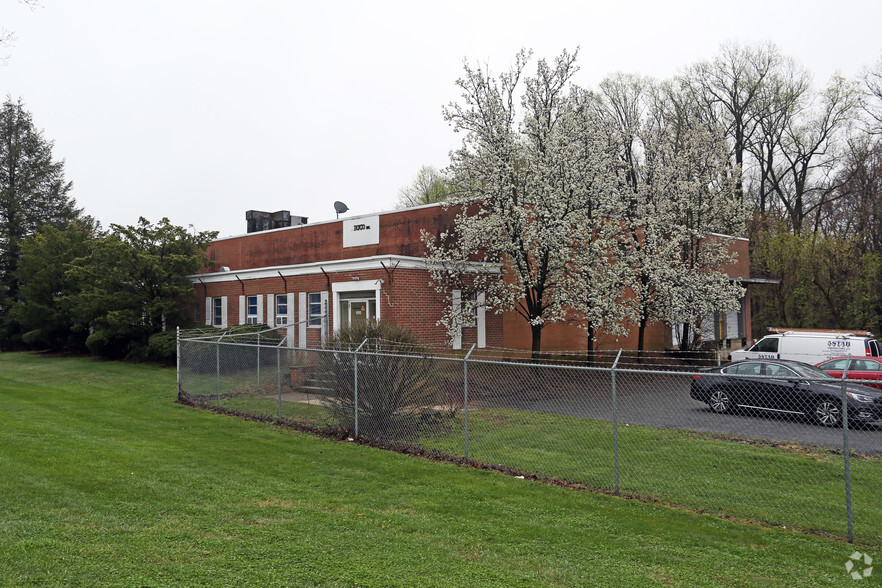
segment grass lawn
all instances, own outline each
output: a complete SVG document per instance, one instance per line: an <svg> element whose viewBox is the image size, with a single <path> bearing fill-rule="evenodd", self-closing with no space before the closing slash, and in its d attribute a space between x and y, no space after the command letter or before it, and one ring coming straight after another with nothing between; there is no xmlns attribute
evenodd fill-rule
<svg viewBox="0 0 882 588"><path fill-rule="evenodd" d="M780 526L796 527L813 532L827 532L842 537L847 535L847 512L845 502L844 457L824 449L737 442L708 434L635 425L619 426L620 493L658 499L697 510ZM489 463L499 463L551 477L577 481L597 489L610 490L615 487L615 475L612 422L508 409L472 410L470 421L470 457ZM882 459L852 458L851 465L856 539L876 548L882 547L882 503L877 494L882 485ZM454 454L463 454L462 434L457 432L425 440L425 445Z"/></svg>
<svg viewBox="0 0 882 588"><path fill-rule="evenodd" d="M844 537L848 535L844 455L825 448L740 440L685 430L621 424L619 428L619 488L622 495L686 507L693 510L767 524ZM613 426L609 421L514 409L481 407L470 410L469 458L487 464L499 464L542 476L572 481L607 493L615 489ZM279 416L316 427L334 423L330 411L320 405L276 399L274 383L259 390L252 384L253 371L243 370L250 378L235 380L228 375L221 385L226 393L218 404L225 410L273 419ZM882 460L877 456L854 456L851 463L854 530L857 541L872 548L882 548L882 502L877 497L882 484ZM398 433L390 433L393 439L454 456L466 456L463 412L424 425L422 436L397 437ZM212 390L205 389L199 400L214 408L218 403ZM186 378L186 391L193 389L193 377Z"/></svg>
<svg viewBox="0 0 882 588"><path fill-rule="evenodd" d="M550 486L489 472L422 460L175 405L175 372L154 367L9 353L0 357L0 586L90 585L159 586L177 585L400 586L669 586L718 585L777 586L854 585L843 564L858 547L821 537L731 522L714 517Z"/></svg>

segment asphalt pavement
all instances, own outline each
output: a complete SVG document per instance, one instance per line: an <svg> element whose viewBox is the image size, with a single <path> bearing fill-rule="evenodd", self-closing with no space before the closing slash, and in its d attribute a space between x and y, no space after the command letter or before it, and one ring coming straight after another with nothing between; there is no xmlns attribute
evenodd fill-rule
<svg viewBox="0 0 882 588"><path fill-rule="evenodd" d="M844 436L842 427L824 427L795 416L741 411L725 414L713 413L706 404L692 399L689 393L691 376L647 373L621 373L617 375L616 396L616 411L620 423L713 433L742 438L764 440L785 444L813 445L842 451ZM551 390L547 387L538 393L525 386L505 393L484 395L480 401L483 406L495 406L574 416L611 420L613 414L611 386L607 377L597 377L592 384ZM854 451L867 454L882 454L882 423L850 427L848 433L850 448Z"/></svg>

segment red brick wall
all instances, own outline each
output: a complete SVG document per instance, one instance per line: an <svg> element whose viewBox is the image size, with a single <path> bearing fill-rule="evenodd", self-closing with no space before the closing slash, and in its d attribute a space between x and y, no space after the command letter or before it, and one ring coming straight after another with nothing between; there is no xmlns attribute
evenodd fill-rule
<svg viewBox="0 0 882 588"><path fill-rule="evenodd" d="M379 302L381 318L410 328L427 344L440 349L450 349L451 341L445 327L437 324L451 300L450 294L437 293L430 283L428 271L415 269L387 271L380 269L376 270L353 272L334 272L328 274L332 284L338 282L351 283L354 276L365 283L365 289L372 289L375 280L383 279ZM234 278L227 281L196 285L199 323L204 322L206 297L228 296L228 325L240 324L239 307L239 296L263 295L264 321L267 316L267 294L278 294L327 291L331 315L329 325L333 327L334 313L332 291L324 274L287 277L287 290L282 277L244 280L240 282ZM503 343L503 318L499 315L487 311L485 318L487 346L501 347ZM477 327L463 328L463 349L477 342ZM307 338L310 346L320 344L320 328L307 328ZM289 315L295 323L300 317L299 295L295 295L294 308L289 308Z"/></svg>
<svg viewBox="0 0 882 588"><path fill-rule="evenodd" d="M383 298L383 317L412 329L425 341L438 348L451 348L451 342L446 327L437 325L451 301L451 293L437 293L431 284L428 272L420 270L396 270L387 281L381 294ZM487 312L485 316L486 342L488 347L502 347L502 316ZM462 333L462 345L464 349L477 342L477 327L465 327ZM384 288L392 286L388 291Z"/></svg>
<svg viewBox="0 0 882 588"><path fill-rule="evenodd" d="M720 268L730 276L744 278L749 277L749 242L744 239L739 239L730 241L730 249L736 256L736 260L734 264L725 265Z"/></svg>
<svg viewBox="0 0 882 588"><path fill-rule="evenodd" d="M229 281L204 284L197 283L195 287L199 301L200 315L203 323L205 316L205 297L228 296L228 326L236 325L241 323L239 313L239 296L263 295L264 317L266 321L266 294L273 294L330 291L324 275L319 275L300 276L295 278L287 277L287 290L282 277L246 280L240 282L233 277ZM293 312L294 321L298 321L299 313L299 299L295 296L295 309L289 309L289 317Z"/></svg>
<svg viewBox="0 0 882 588"><path fill-rule="evenodd" d="M431 287L428 272L417 270L395 270L387 280L381 293L383 309L383 318L412 329L422 340L436 347L450 347L450 342L444 327L437 325L445 309L445 298Z"/></svg>
<svg viewBox="0 0 882 588"><path fill-rule="evenodd" d="M439 205L380 214L380 244L343 248L342 220L238 236L214 241L207 252L216 265L204 271L215 272L219 266L227 266L233 271L257 268L294 265L383 255L424 256L425 250L419 233L423 228L436 235L453 227L456 210L445 210ZM450 340L444 327L437 325L450 298L450 294L438 294L430 284L428 272L421 270L396 270L389 272L380 269L360 272L329 272L331 282L350 282L354 276L364 280L384 279L379 302L381 318L412 328L427 343L440 348L450 348ZM246 279L241 283L232 276L227 282L195 285L198 298L198 321L205 322L205 297L228 296L228 325L240 324L238 296L261 294L272 294L328 291L329 307L333 300L328 279L320 274L287 278L287 290L283 278ZM498 314L488 311L485 318L487 346L529 349L531 345L531 332L525 320L513 311ZM586 332L573 324L552 324L543 329L542 344L543 350L581 350L586 348ZM736 262L726 269L731 276L745 277L749 275L748 242L736 239L731 246L738 256ZM637 330L633 327L628 337L616 337L600 334L598 344L601 348L637 348ZM664 349L670 337L664 325L650 325L646 333L646 349ZM463 328L462 345L467 350L477 339L477 327ZM320 328L307 328L309 345L319 344ZM299 297L295 297L294 308L290 309L296 323L299 317ZM744 318L746 332L750 333L749 309Z"/></svg>

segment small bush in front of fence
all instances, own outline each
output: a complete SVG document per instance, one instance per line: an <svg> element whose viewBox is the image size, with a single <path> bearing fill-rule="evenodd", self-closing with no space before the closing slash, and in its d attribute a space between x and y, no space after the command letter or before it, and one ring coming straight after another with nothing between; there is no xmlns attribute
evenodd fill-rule
<svg viewBox="0 0 882 588"><path fill-rule="evenodd" d="M317 359L316 378L324 389L324 404L330 409L334 423L343 428L367 436L382 439L392 436L399 438L417 436L425 424L440 419L443 390L439 384L436 363L429 357L430 349L409 329L391 323L370 321L338 330Z"/></svg>

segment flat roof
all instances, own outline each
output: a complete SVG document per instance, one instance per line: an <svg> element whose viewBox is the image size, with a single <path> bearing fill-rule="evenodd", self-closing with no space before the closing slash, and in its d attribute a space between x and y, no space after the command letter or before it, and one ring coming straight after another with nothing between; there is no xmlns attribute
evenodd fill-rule
<svg viewBox="0 0 882 588"><path fill-rule="evenodd" d="M447 203L433 203L429 204L405 208L373 212L339 218L292 226L240 234L226 236L216 238L211 242L216 242L220 241L270 233L287 231L301 229L305 227L312 227L337 223L347 220L354 220L374 216L382 216L416 210L442 206Z"/></svg>
<svg viewBox="0 0 882 588"><path fill-rule="evenodd" d="M226 240L274 232L278 232L301 229L305 227L311 227L324 225L341 222L344 220L354 220L374 216L382 216L435 207L442 207L451 204L446 202L434 203L404 208L373 212L333 219L298 225L248 233L249 232L216 238L211 242L216 242ZM712 232L708 234L718 237L740 241L750 241L745 237L737 237L730 235ZM755 283L779 283L777 282L764 282L756 281Z"/></svg>

